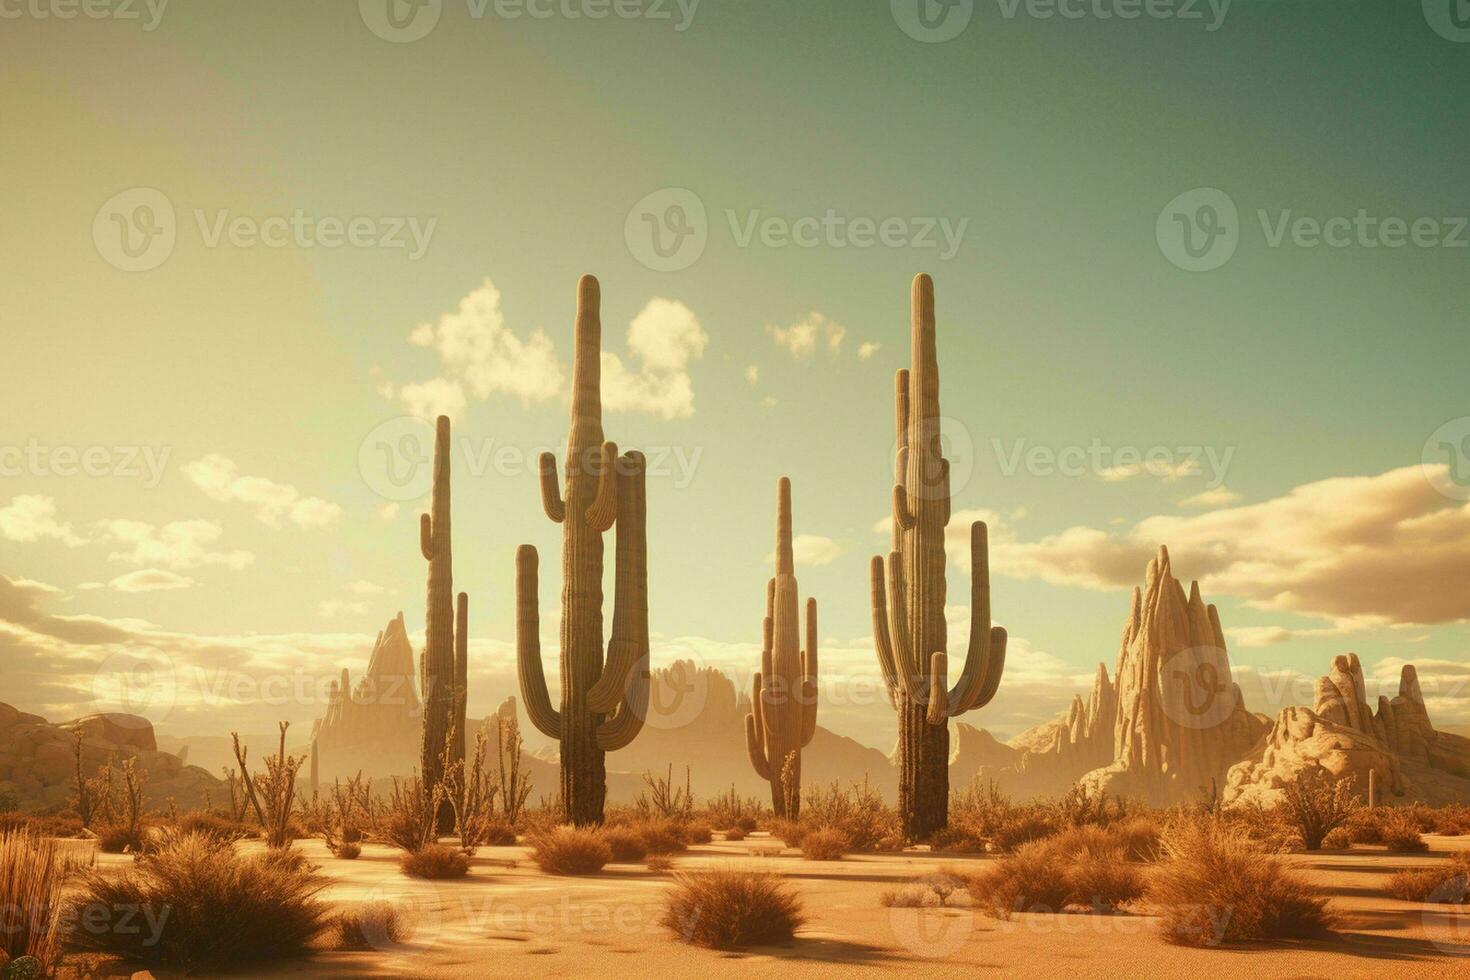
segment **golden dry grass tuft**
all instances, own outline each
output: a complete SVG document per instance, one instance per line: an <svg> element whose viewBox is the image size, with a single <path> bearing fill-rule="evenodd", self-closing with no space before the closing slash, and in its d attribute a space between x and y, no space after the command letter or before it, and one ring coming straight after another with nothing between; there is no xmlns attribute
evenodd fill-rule
<svg viewBox="0 0 1470 980"><path fill-rule="evenodd" d="M1148 898L1159 907L1165 938L1182 945L1215 946L1251 941L1306 938L1329 932L1335 920L1325 899L1318 897L1312 887L1277 855L1266 853L1239 830L1207 820L1174 826L1163 840L1166 859L1149 882Z"/></svg>
<svg viewBox="0 0 1470 980"><path fill-rule="evenodd" d="M63 902L62 893L68 878L83 865L83 860L65 853L56 840L40 837L30 825L23 825L0 834L0 946L1 960L14 960L26 956L34 957L44 970L50 970L59 950L59 923Z"/></svg>
<svg viewBox="0 0 1470 980"><path fill-rule="evenodd" d="M563 825L533 836L529 840L533 858L542 871L558 875L589 875L598 873L613 857L612 851L600 830Z"/></svg>
<svg viewBox="0 0 1470 980"><path fill-rule="evenodd" d="M728 950L774 945L790 941L804 920L800 898L790 884L769 873L728 870L717 870L696 874L677 874L659 922L686 942L715 949Z"/></svg>
<svg viewBox="0 0 1470 980"><path fill-rule="evenodd" d="M1462 852L1433 867L1400 871L1390 876L1385 886L1387 893L1397 899L1414 902L1452 904L1470 902L1470 852Z"/></svg>
<svg viewBox="0 0 1470 980"><path fill-rule="evenodd" d="M398 907L388 901L373 901L358 904L341 912L334 922L336 948L352 950L371 949L381 949L404 942L412 934L412 929L404 919Z"/></svg>
<svg viewBox="0 0 1470 980"><path fill-rule="evenodd" d="M306 954L309 946L330 924L329 908L317 896L325 884L309 869L284 861L240 856L233 848L198 834L186 834L155 852L141 856L134 866L119 875L93 870L83 875L80 892L74 899L74 920L85 925L71 932L72 943L80 949L111 954L130 960L171 965L197 972L240 966Z"/></svg>
<svg viewBox="0 0 1470 980"><path fill-rule="evenodd" d="M648 850L644 836L635 829L628 826L613 826L604 828L601 833L611 852L611 861L621 863L629 863L641 861L646 857Z"/></svg>
<svg viewBox="0 0 1470 980"><path fill-rule="evenodd" d="M851 842L846 833L838 828L824 827L806 832L801 836L800 848L804 859L816 861L831 861L840 860L851 848Z"/></svg>
<svg viewBox="0 0 1470 980"><path fill-rule="evenodd" d="M432 844L418 850L405 852L398 862L403 873L411 877L434 880L443 880L464 877L469 871L469 858L462 851L439 844Z"/></svg>

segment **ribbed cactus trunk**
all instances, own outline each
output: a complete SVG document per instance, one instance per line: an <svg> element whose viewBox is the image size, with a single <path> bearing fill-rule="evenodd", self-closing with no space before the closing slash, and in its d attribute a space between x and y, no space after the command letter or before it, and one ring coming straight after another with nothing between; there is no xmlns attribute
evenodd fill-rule
<svg viewBox="0 0 1470 980"><path fill-rule="evenodd" d="M565 496L560 489L554 456L541 457L542 497L547 517L562 525L561 710L551 706L540 656L537 551L525 545L517 552L517 615L519 672L523 698L531 721L543 734L560 741L562 799L568 821L581 825L602 823L606 790L605 753L629 745L642 726L649 698L644 460L638 452L619 457L616 444L603 441L600 390L600 288L589 275L580 281L575 336L572 418L567 452ZM612 636L604 663L602 617L603 533L617 523L616 590Z"/></svg>
<svg viewBox="0 0 1470 980"><path fill-rule="evenodd" d="M747 750L756 773L771 784L773 808L777 816L795 819L799 814L801 778L801 749L810 743L815 731L817 706L817 603L813 597L806 602L806 649L800 647L799 595L794 569L790 479L782 477L778 483L776 565L776 575L768 581L761 668L752 681L752 709L746 720Z"/></svg>
<svg viewBox="0 0 1470 980"><path fill-rule="evenodd" d="M451 451L449 418L442 416L437 419L430 513L421 515L420 528L421 552L429 564L428 572L425 645L421 655L420 677L424 707L420 766L426 782L437 783L443 779L443 754L451 726L455 704L455 652L451 528Z"/></svg>
<svg viewBox="0 0 1470 980"><path fill-rule="evenodd" d="M893 546L886 567L881 556L872 558L870 592L878 657L899 724L900 812L907 836L920 841L947 824L949 717L989 704L995 693L1004 667L1006 630L991 625L987 529L982 521L971 525L971 634L964 667L954 687L948 687L947 626L944 612L947 595L944 533L951 511L949 464L943 455L933 285L929 276L919 275L912 286L911 370L897 372L895 390L898 483L893 487Z"/></svg>

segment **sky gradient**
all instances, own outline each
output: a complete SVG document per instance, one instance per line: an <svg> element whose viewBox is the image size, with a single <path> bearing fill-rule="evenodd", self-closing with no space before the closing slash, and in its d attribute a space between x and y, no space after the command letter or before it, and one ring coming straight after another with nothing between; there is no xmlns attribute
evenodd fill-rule
<svg viewBox="0 0 1470 980"><path fill-rule="evenodd" d="M0 559L0 658L14 664L5 699L56 718L92 711L94 672L115 653L143 644L186 668L328 677L364 663L372 635L400 608L420 635L425 567L415 543L422 497L391 501L362 459L412 411L450 407L463 451L454 481L456 586L470 593L475 715L513 693L512 553L524 541L555 555L560 532L542 517L531 458L565 442L574 286L589 271L602 280L604 349L618 358L607 435L668 465L648 486L653 663L681 656L746 672L755 667L778 476L792 477L796 531L809 536L799 583L822 604L824 725L887 749L894 721L874 693L866 560L887 545L894 370L906 365L909 280L923 270L937 281L942 401L956 467L955 514L992 520L995 616L1016 639L997 701L963 720L1009 735L1051 716L1116 649L1131 583L1159 543L1220 607L1234 661L1258 675L1314 677L1350 648L1382 677L1418 661L1436 720L1469 724L1470 510L1426 480L1420 464L1467 466L1466 331L1470 313L1467 159L1470 44L1435 31L1430 3L1235 1L1217 18L1100 17L1118 4L1088 4L1077 19L981 1L963 33L941 44L914 39L882 0L704 0L693 9L633 2L638 17L519 16L446 2L431 33L404 44L374 34L375 4L255 2L235 5L168 4L157 21L16 16L0 20L5 284ZM1180 268L1166 205L1197 188L1213 188L1236 208L1234 254L1207 272ZM156 720L175 734L310 721L320 704L260 705L247 697L180 704ZM662 272L637 234L644 213L673 221L670 201L703 209L698 261ZM131 272L116 233L162 197L174 243L157 267ZM1334 248L1291 222L1359 215L1379 229ZM53 447L107 447L107 476L72 475ZM254 240L299 212L314 230L277 248ZM1425 242L1391 248L1384 218L1421 225ZM362 226L365 245L334 247L321 219ZM952 546L951 603L968 595L965 548ZM865 247L853 219L890 222L892 242ZM780 229L804 220L817 244L782 244ZM1152 473L1128 456L1160 448ZM1086 460L1065 474L1046 459Z"/></svg>

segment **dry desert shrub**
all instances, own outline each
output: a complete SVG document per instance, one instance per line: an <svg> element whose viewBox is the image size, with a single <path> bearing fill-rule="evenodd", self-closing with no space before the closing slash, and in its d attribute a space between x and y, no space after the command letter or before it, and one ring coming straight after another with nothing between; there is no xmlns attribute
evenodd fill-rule
<svg viewBox="0 0 1470 980"><path fill-rule="evenodd" d="M974 825L966 823L957 823L952 816L950 825L931 834L928 842L932 852L946 852L967 854L984 853L987 849L987 839Z"/></svg>
<svg viewBox="0 0 1470 980"><path fill-rule="evenodd" d="M643 835L633 828L626 826L603 827L601 834L611 853L611 861L621 863L639 862L647 856L647 847Z"/></svg>
<svg viewBox="0 0 1470 980"><path fill-rule="evenodd" d="M332 849L332 852L335 857L345 860L354 860L361 856L361 845L356 842L345 842Z"/></svg>
<svg viewBox="0 0 1470 980"><path fill-rule="evenodd" d="M131 868L119 875L93 870L83 875L80 893L74 900L74 920L80 924L69 936L77 948L145 962L167 964L193 971L212 970L305 954L311 942L330 925L328 907L317 898L324 884L308 867L293 866L292 862L244 856L200 834L187 834L157 852L145 855Z"/></svg>
<svg viewBox="0 0 1470 980"><path fill-rule="evenodd" d="M182 834L196 833L230 843L246 838L250 833L248 828L227 816L206 810L192 810L181 814L173 824L174 828Z"/></svg>
<svg viewBox="0 0 1470 980"><path fill-rule="evenodd" d="M896 813L885 804L881 796L866 780L861 784L853 784L845 789L835 782L825 787L817 786L809 790L801 807L800 824L804 831L827 829L840 831L847 838L849 850L862 852L901 848L900 822ZM803 846L786 839L788 846Z"/></svg>
<svg viewBox="0 0 1470 980"><path fill-rule="evenodd" d="M725 831L724 836L727 841L737 842L745 840L747 833L745 829L739 826L732 826L729 830Z"/></svg>
<svg viewBox="0 0 1470 980"><path fill-rule="evenodd" d="M1280 858L1266 852L1239 830L1213 820L1176 825L1166 834L1163 843L1166 859L1149 882L1148 897L1160 907L1165 939L1184 945L1211 946L1249 941L1312 937L1329 931L1334 921L1325 899L1316 896L1312 887Z"/></svg>
<svg viewBox="0 0 1470 980"><path fill-rule="evenodd" d="M469 868L469 856L461 850L438 844L432 844L415 851L407 851L400 858L400 868L407 876L425 879L441 880L465 877Z"/></svg>
<svg viewBox="0 0 1470 980"><path fill-rule="evenodd" d="M674 863L672 859L663 855L653 855L648 857L645 863L648 870L656 872L665 872L670 870L674 867Z"/></svg>
<svg viewBox="0 0 1470 980"><path fill-rule="evenodd" d="M708 824L698 823L691 823L684 826L684 834L686 842L693 845L701 845L710 843L713 839L713 832Z"/></svg>
<svg viewBox="0 0 1470 980"><path fill-rule="evenodd" d="M612 850L599 830L564 825L529 838L533 858L543 872L559 875L588 875L598 873L612 858Z"/></svg>
<svg viewBox="0 0 1470 980"><path fill-rule="evenodd" d="M840 860L851 848L851 841L841 829L823 827L819 829L810 830L802 836L800 847L804 858L808 860L823 861Z"/></svg>
<svg viewBox="0 0 1470 980"><path fill-rule="evenodd" d="M1003 919L1017 912L1057 913L1073 907L1106 913L1141 897L1145 887L1140 871L1129 862L1124 851L1099 828L1074 828L1072 832L1020 845L1013 854L1000 860L996 865L967 879L966 885L978 908Z"/></svg>
<svg viewBox="0 0 1470 980"><path fill-rule="evenodd" d="M407 779L394 779L391 792L377 821L376 834L385 842L409 852L420 850L437 841L438 818L444 801L444 788L437 784L429 785L419 774Z"/></svg>
<svg viewBox="0 0 1470 980"><path fill-rule="evenodd" d="M1378 838L1390 853L1421 853L1428 850L1428 845L1421 837L1421 824L1418 814L1408 809L1390 808L1380 815L1378 822Z"/></svg>
<svg viewBox="0 0 1470 980"><path fill-rule="evenodd" d="M1470 901L1470 852L1463 852L1453 856L1450 860L1428 868L1399 871L1390 877L1386 884L1386 890L1391 896L1405 901L1433 903L1456 904Z"/></svg>
<svg viewBox="0 0 1470 980"><path fill-rule="evenodd" d="M1352 776L1337 778L1319 766L1301 771L1283 790L1282 816L1296 833L1307 851L1319 850L1326 835L1346 822L1354 811L1360 808L1360 802L1353 790L1356 779Z"/></svg>
<svg viewBox="0 0 1470 980"><path fill-rule="evenodd" d="M1352 844L1352 835L1346 827L1339 826L1327 833L1322 842L1322 848L1328 850L1348 850Z"/></svg>
<svg viewBox="0 0 1470 980"><path fill-rule="evenodd" d="M687 849L688 844L684 826L675 820L656 819L643 821L630 825L632 829L642 837L646 852L650 854L669 854L682 852Z"/></svg>
<svg viewBox="0 0 1470 980"><path fill-rule="evenodd" d="M800 822L782 818L777 818L770 821L768 829L771 836L782 841L787 847L799 848L806 829Z"/></svg>
<svg viewBox="0 0 1470 980"><path fill-rule="evenodd" d="M932 892L925 888L917 885L910 885L899 888L886 890L880 894L880 905L887 908L911 908L930 907L938 904L937 898Z"/></svg>
<svg viewBox="0 0 1470 980"><path fill-rule="evenodd" d="M732 783L730 790L710 800L705 810L709 823L718 828L738 829L748 833L756 829L761 818L765 816L769 808L762 804L756 797L741 797Z"/></svg>
<svg viewBox="0 0 1470 980"><path fill-rule="evenodd" d="M397 905L386 901L372 901L358 904L340 913L334 923L336 948L353 950L373 948L382 949L405 941L412 933L411 927L404 920Z"/></svg>
<svg viewBox="0 0 1470 980"><path fill-rule="evenodd" d="M42 970L50 970L59 952L59 931L63 888L72 874L90 863L90 855L82 857L63 848L57 840L39 837L30 826L0 833L0 955L0 962L33 956Z"/></svg>
<svg viewBox="0 0 1470 980"><path fill-rule="evenodd" d="M769 873L728 870L717 870L698 874L677 874L659 922L686 942L715 949L727 950L789 942L804 919L799 897L788 883Z"/></svg>

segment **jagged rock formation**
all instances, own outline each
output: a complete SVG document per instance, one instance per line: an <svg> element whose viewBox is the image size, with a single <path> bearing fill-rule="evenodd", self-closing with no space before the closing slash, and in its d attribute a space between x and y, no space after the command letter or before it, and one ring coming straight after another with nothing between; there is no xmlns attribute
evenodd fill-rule
<svg viewBox="0 0 1470 980"><path fill-rule="evenodd" d="M898 482L892 487L893 545L886 565L879 555L870 562L870 592L875 646L890 700L899 715L900 814L906 837L920 841L947 824L949 791L949 718L986 705L995 695L1003 670L1007 637L1005 629L991 625L987 527L978 521L971 527L971 632L964 665L953 688L948 684L945 529L951 513L949 462L943 457L933 281L921 273L912 284L911 369L898 371L895 383Z"/></svg>
<svg viewBox="0 0 1470 980"><path fill-rule="evenodd" d="M145 801L150 808L161 809L171 797L181 809L201 807L211 801L217 805L229 797L224 783L201 768L187 765L176 755L158 750L150 721L135 715L112 713L88 716L68 723L51 724L41 716L23 712L0 701L0 788L14 792L26 812L65 806L74 795L75 755L74 730L82 731L82 764L85 777L95 777L100 766L134 758L140 771L146 773Z"/></svg>
<svg viewBox="0 0 1470 980"><path fill-rule="evenodd" d="M756 773L769 784L775 815L795 819L800 809L802 749L812 741L816 729L818 652L817 645L817 603L813 597L806 602L806 648L800 648L799 598L793 558L791 487L789 479L783 476L778 483L776 573L767 583L761 670L754 674L752 684L752 712L745 718L747 751Z"/></svg>
<svg viewBox="0 0 1470 980"><path fill-rule="evenodd" d="M996 780L1004 790L1021 796L1060 794L1079 783L1088 791L1135 797L1164 806L1219 789L1230 766L1247 753L1265 731L1269 721L1246 710L1239 688L1234 682L1216 607L1204 603L1196 582L1187 594L1174 576L1167 548L1162 548L1149 564L1144 588L1135 589L1112 680L1100 663L1089 699L1075 697L1065 718L1017 740L1032 747L1014 765L980 774Z"/></svg>
<svg viewBox="0 0 1470 980"><path fill-rule="evenodd" d="M406 775L419 767L423 710L415 684L416 671L413 651L401 612L377 635L365 673L353 687L347 667L343 668L340 682L332 682L326 714L313 725L312 740L316 748L320 780L329 781L338 777L348 777L360 771L368 775Z"/></svg>
<svg viewBox="0 0 1470 980"><path fill-rule="evenodd" d="M1283 709L1265 740L1249 757L1229 770L1225 802L1272 804L1280 800L1282 789L1306 770L1319 767L1338 779L1352 777L1356 791L1366 799L1371 778L1377 783L1380 795L1438 803L1470 797L1470 740L1434 729L1426 709L1415 666L1403 666L1397 697L1379 696L1377 713L1368 706L1362 666L1356 653L1335 657L1328 674L1318 680L1313 708L1294 706Z"/></svg>
<svg viewBox="0 0 1470 980"><path fill-rule="evenodd" d="M517 649L520 686L528 717L537 730L560 744L561 794L568 821L580 825L601 824L606 793L605 754L627 747L641 731L648 702L648 622L647 605L645 458L635 451L619 457L616 443L603 441L600 377L600 286L593 276L584 276L579 283L574 345L573 392L564 496L553 454L543 454L540 461L543 508L548 518L563 526L561 662L561 709L551 705L541 660L538 555L534 546L522 545L516 555ZM611 637L604 656L602 606L603 534L617 524L614 616Z"/></svg>

